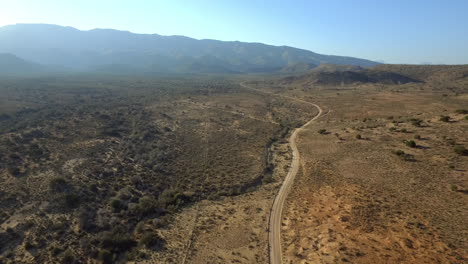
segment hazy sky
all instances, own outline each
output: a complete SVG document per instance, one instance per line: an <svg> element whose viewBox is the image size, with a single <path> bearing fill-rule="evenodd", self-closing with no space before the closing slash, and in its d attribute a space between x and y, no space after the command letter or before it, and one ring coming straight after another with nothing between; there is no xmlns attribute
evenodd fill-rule
<svg viewBox="0 0 468 264"><path fill-rule="evenodd" d="M200 39L205 38L224 40L234 40L293 46L324 54L345 55L394 63L425 63L468 64L468 0L295 0L231 0L165 0L0 0L0 26L18 23L48 23L74 27L83 30L98 28L111 28L141 33L157 33L163 35L184 35Z"/></svg>

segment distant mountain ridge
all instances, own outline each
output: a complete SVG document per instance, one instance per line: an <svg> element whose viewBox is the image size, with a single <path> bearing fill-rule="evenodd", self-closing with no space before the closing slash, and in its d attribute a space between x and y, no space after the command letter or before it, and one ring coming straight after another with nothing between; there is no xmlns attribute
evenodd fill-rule
<svg viewBox="0 0 468 264"><path fill-rule="evenodd" d="M0 27L0 53L8 53L13 54L25 60L44 65L57 65L76 70L91 71L97 69L101 71L113 71L117 68L126 69L142 72L220 72L224 73L285 72L309 70L312 65L319 65L324 63L353 65L363 67L370 67L380 64L373 61L351 57L324 55L301 49L284 46L274 46L258 43L249 43L236 41L198 40L183 36L163 36L155 34L135 34L130 32L107 29L97 29L86 31L81 31L75 28L44 24L18 24Z"/></svg>

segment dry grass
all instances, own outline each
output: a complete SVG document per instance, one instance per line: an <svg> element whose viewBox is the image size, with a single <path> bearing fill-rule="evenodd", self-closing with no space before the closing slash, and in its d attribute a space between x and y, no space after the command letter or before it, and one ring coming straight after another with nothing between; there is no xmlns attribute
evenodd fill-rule
<svg viewBox="0 0 468 264"><path fill-rule="evenodd" d="M321 106L333 110L330 114L310 126L309 130L301 134L298 144L303 162L303 170L288 201L289 205L285 215L284 242L286 263L312 262L331 263L374 263L377 259L387 263L463 263L468 256L466 240L467 233L466 222L468 215L466 190L468 186L466 179L467 164L466 157L454 153L454 145L468 145L466 134L468 124L463 115L454 111L468 104L463 94L442 96L450 91L423 91L428 87L423 84L405 86L406 91L402 92L402 87L363 86L336 91L299 89L289 89L288 93L303 97L312 95ZM406 160L394 154L398 149L415 158ZM440 122L440 115L449 115L454 122ZM316 134L318 128L330 131L329 135ZM403 142L413 140L418 145L412 148Z"/></svg>

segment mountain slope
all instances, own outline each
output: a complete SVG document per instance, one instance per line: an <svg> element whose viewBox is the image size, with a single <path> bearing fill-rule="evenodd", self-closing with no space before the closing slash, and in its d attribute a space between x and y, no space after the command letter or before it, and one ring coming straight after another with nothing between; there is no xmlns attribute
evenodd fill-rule
<svg viewBox="0 0 468 264"><path fill-rule="evenodd" d="M289 65L281 69L281 73L304 73L321 66L314 65L316 64L306 63L294 63L296 64Z"/></svg>
<svg viewBox="0 0 468 264"><path fill-rule="evenodd" d="M69 27L39 24L18 24L0 28L0 52L11 53L28 60L43 64L61 65L78 69L85 69L102 68L102 65L123 65L140 68L145 71L178 72L275 72L292 65L301 64L319 65L323 63L346 64L368 67L379 64L372 61L349 57L324 55L305 50L284 46L272 46L259 43L231 42L212 40L198 40L182 36L163 36L155 34L135 34L130 32L104 29L98 29L87 31L82 31Z"/></svg>
<svg viewBox="0 0 468 264"><path fill-rule="evenodd" d="M346 65L326 64L322 64L317 67L311 70L311 72L338 72L351 71L355 72L365 70L362 67L353 65Z"/></svg>
<svg viewBox="0 0 468 264"><path fill-rule="evenodd" d="M26 61L12 54L4 53L0 53L0 74L7 74L28 73L39 72L45 70L40 65Z"/></svg>

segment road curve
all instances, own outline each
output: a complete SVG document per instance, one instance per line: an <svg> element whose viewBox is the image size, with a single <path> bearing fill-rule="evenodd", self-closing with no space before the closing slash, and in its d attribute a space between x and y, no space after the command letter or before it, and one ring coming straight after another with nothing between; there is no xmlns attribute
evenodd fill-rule
<svg viewBox="0 0 468 264"><path fill-rule="evenodd" d="M270 214L268 230L269 232L269 246L270 264L282 264L281 232L282 210L287 196L293 184L294 179L299 169L300 157L296 142L297 135L306 127L322 115L323 110L316 104L292 97L272 93L252 88L247 86L243 83L239 83L242 87L260 92L265 93L306 103L313 106L319 110L318 114L300 128L296 128L291 135L288 140L292 150L292 161L288 172L275 198Z"/></svg>

